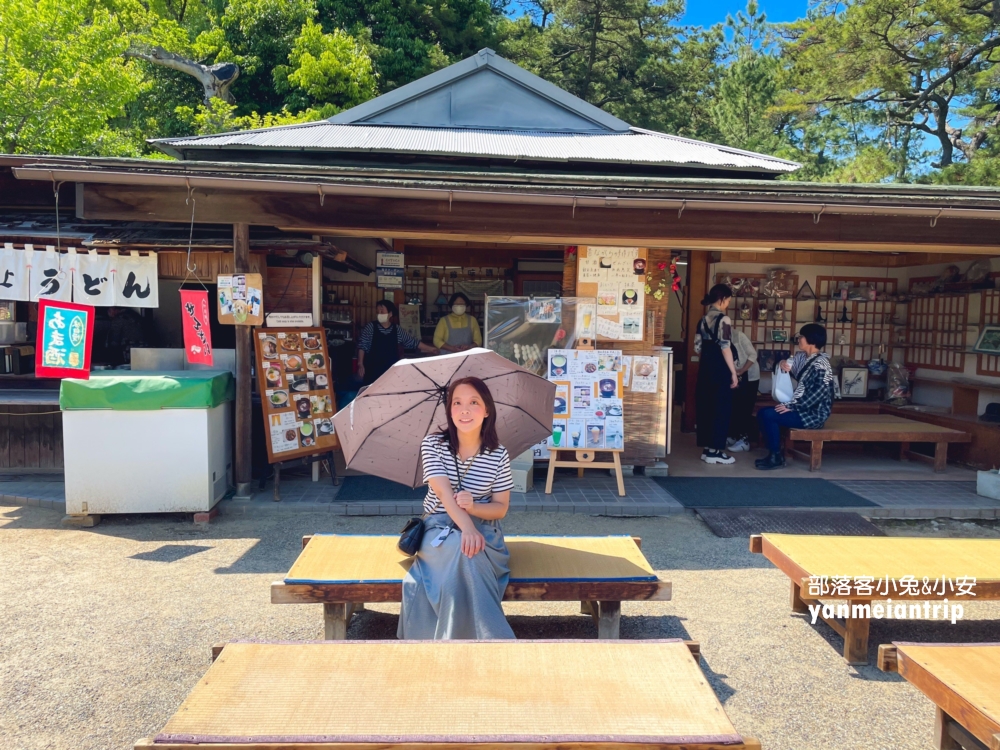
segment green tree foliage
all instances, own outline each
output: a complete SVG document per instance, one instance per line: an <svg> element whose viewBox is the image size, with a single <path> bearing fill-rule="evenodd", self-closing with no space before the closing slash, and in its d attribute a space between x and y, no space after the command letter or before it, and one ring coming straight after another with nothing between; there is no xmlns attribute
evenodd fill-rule
<svg viewBox="0 0 1000 750"><path fill-rule="evenodd" d="M999 125L997 64L1000 60L1000 0L852 0L846 3L823 0L804 19L783 28L787 40L783 51L792 72L790 93L804 105L837 110L857 105L865 109L872 126L881 133L882 149L891 156L899 180L911 171L909 163L914 134L923 134L934 142L938 157L930 166L947 168L959 158L974 160Z"/></svg>
<svg viewBox="0 0 1000 750"><path fill-rule="evenodd" d="M327 33L342 28L359 38L369 33L373 46L372 54L383 92L396 88L471 55L485 47L493 47L497 42L497 29L505 3L501 0L370 0L318 0L319 20Z"/></svg>
<svg viewBox="0 0 1000 750"><path fill-rule="evenodd" d="M240 114L248 115L254 112L272 112L281 110L284 104L284 96L274 85L273 70L287 63L298 35L307 22L315 17L316 11L313 0L227 0L221 12L210 11L209 18L212 27L198 35L193 45L195 59L209 59L215 62L234 62L240 66L240 76L231 90Z"/></svg>
<svg viewBox="0 0 1000 750"><path fill-rule="evenodd" d="M714 59L722 37L717 28L704 32L682 28L676 24L684 9L681 0L545 0L534 5L532 14L504 25L503 53L523 66L581 98L637 126L696 136L712 126L706 98L716 73Z"/></svg>
<svg viewBox="0 0 1000 750"><path fill-rule="evenodd" d="M136 149L123 132L107 127L110 119L121 116L143 87L143 79L136 66L121 56L129 44L120 19L101 4L84 0L4 0L0 13L0 151L11 153L69 153L90 154L107 153L131 155Z"/></svg>
<svg viewBox="0 0 1000 750"><path fill-rule="evenodd" d="M377 93L377 81L372 60L364 46L342 29L336 29L331 33L324 33L320 25L310 20L303 27L288 56L288 65L278 65L274 71L275 88L279 92L286 92L285 107L292 110L316 109L318 117L328 117L343 109L349 108L373 98Z"/></svg>
<svg viewBox="0 0 1000 750"><path fill-rule="evenodd" d="M739 148L754 151L775 152L782 146L781 131L787 120L776 106L783 72L779 58L767 51L770 34L765 15L759 11L756 0L750 0L745 15L741 12L727 18L726 26L733 38L722 47L725 67L719 78L711 109L712 119L726 144Z"/></svg>

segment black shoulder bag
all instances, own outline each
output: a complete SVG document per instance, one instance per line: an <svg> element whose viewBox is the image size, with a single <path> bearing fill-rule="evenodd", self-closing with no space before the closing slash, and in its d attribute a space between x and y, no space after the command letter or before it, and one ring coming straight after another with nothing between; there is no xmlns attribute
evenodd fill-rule
<svg viewBox="0 0 1000 750"><path fill-rule="evenodd" d="M410 518L402 530L397 547L402 553L408 556L414 556L419 551L425 531L425 525L424 521L429 514L425 513L421 516ZM453 454L458 482L458 490L461 491L463 474L459 471L457 459ZM455 529L455 525L452 520L448 526Z"/></svg>

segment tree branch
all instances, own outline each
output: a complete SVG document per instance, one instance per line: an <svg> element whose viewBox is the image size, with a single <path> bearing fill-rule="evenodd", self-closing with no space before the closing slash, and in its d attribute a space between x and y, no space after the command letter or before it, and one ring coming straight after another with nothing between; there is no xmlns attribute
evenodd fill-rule
<svg viewBox="0 0 1000 750"><path fill-rule="evenodd" d="M207 106L212 98L219 98L226 102L232 102L232 97L229 90L240 74L239 66L234 63L219 63L208 66L168 51L158 46L151 46L148 51L129 49L123 54L127 58L140 59L155 65L182 72L195 78L202 84L204 91L204 102Z"/></svg>

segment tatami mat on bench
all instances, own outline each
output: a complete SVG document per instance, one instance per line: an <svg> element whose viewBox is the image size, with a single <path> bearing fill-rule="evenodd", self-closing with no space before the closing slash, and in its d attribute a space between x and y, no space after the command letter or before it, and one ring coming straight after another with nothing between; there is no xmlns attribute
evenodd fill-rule
<svg viewBox="0 0 1000 750"><path fill-rule="evenodd" d="M1000 580L1000 539L957 539L935 538L828 536L765 534L763 538L812 576L870 576L897 579L908 576L924 579L974 577L977 581Z"/></svg>
<svg viewBox="0 0 1000 750"><path fill-rule="evenodd" d="M740 738L683 641L358 642L287 644L229 644L155 740L162 742L364 742L397 744L407 742L653 742L665 744L738 742Z"/></svg>
<svg viewBox="0 0 1000 750"><path fill-rule="evenodd" d="M899 651L922 667L936 680L955 693L988 718L995 725L1000 725L1000 644L934 644L896 643ZM907 676L919 688L928 687L921 678Z"/></svg>
<svg viewBox="0 0 1000 750"><path fill-rule="evenodd" d="M597 537L571 537L517 536L506 539L511 555L511 582L549 581L641 581L656 580L656 575L631 537L625 536ZM396 549L398 536L380 536L317 534L304 549L285 578L285 583L384 583L401 582L411 561Z"/></svg>

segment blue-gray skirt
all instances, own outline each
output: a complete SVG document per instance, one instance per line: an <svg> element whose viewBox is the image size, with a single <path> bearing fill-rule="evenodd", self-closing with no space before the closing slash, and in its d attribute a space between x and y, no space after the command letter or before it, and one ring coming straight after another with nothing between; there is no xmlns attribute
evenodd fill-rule
<svg viewBox="0 0 1000 750"><path fill-rule="evenodd" d="M515 638L500 604L509 579L509 554L499 522L473 518L476 527L485 538L485 549L470 559L461 552L461 530L454 528L439 546L433 546L434 541L452 520L446 513L436 513L425 518L425 531L420 549L403 581L402 606L397 634L399 639L420 640L459 639L478 640Z"/></svg>

